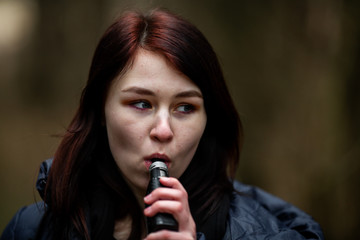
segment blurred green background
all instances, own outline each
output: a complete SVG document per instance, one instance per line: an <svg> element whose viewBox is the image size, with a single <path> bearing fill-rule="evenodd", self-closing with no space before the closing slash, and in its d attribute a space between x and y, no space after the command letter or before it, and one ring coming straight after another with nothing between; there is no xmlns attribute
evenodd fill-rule
<svg viewBox="0 0 360 240"><path fill-rule="evenodd" d="M40 162L52 156L59 142L55 135L63 133L76 109L82 88L85 84L92 55L100 36L113 19L126 9L146 9L162 6L182 15L199 27L209 40L218 54L231 92L241 115L245 130L245 143L237 178L245 183L257 185L294 204L312 215L322 226L327 239L360 239L359 229L360 225L360 71L360 1L330 0L275 1L253 1L169 0L165 1L67 0L48 1L42 0L0 0L0 230L1 232L18 208L40 199L34 187Z"/></svg>

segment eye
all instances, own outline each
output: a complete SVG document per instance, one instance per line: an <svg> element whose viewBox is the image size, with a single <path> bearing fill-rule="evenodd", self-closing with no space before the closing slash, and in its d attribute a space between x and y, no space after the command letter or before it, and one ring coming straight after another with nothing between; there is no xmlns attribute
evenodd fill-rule
<svg viewBox="0 0 360 240"><path fill-rule="evenodd" d="M151 109L152 107L152 105L148 102L144 100L141 100L134 102L130 104L133 107L137 109L143 110L147 109Z"/></svg>
<svg viewBox="0 0 360 240"><path fill-rule="evenodd" d="M183 104L179 106L176 109L177 112L183 113L187 114L192 112L196 109L195 108L193 105L189 104Z"/></svg>

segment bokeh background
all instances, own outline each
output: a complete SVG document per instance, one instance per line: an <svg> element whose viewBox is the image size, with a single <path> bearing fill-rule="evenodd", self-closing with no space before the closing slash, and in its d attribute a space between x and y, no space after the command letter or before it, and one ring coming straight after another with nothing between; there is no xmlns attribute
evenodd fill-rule
<svg viewBox="0 0 360 240"><path fill-rule="evenodd" d="M199 27L212 44L220 59L232 96L241 115L245 130L245 143L237 178L246 183L256 185L294 204L312 215L322 226L327 239L360 239L360 79L360 1L332 0L304 0L300 1L276 0L259 1L201 0L128 1L114 0L59 0L55 1L37 0L0 0L0 232L4 229L10 219L19 207L40 200L34 186L40 162L52 156L60 140L56 135L63 133L77 107L81 91L86 81L92 55L100 36L113 19L126 9L147 9L160 6L165 7L182 15Z"/></svg>

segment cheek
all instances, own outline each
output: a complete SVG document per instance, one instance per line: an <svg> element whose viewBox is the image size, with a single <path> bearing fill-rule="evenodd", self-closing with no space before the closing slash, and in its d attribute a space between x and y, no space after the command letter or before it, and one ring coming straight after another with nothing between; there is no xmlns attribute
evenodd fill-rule
<svg viewBox="0 0 360 240"><path fill-rule="evenodd" d="M189 149L195 148L195 151L201 138L204 132L206 124L206 115L204 116L201 115L197 120L198 121L193 121L197 124L192 123L188 125L182 126L182 130L181 131L184 135L183 137L182 144L188 148Z"/></svg>
<svg viewBox="0 0 360 240"><path fill-rule="evenodd" d="M108 114L106 120L106 125L108 137L110 148L114 158L117 159L122 152L131 151L136 151L138 143L142 141L144 136L141 135L141 126L135 122L130 120L131 119L123 118L119 117L120 114L116 115L117 114L111 114L113 115Z"/></svg>
<svg viewBox="0 0 360 240"><path fill-rule="evenodd" d="M176 170L175 172L175 168L173 173L175 177L180 177L192 160L204 131L206 123L206 121L202 121L195 127L192 125L183 126L180 131L182 133L180 138L176 145L176 148L179 152L180 150L179 155L180 159L178 159L178 165Z"/></svg>
<svg viewBox="0 0 360 240"><path fill-rule="evenodd" d="M202 135L202 131L199 131L199 129L195 129L191 130L189 128L189 131L183 131L179 140L176 147L180 150L185 154L194 149L196 150L198 143L199 142Z"/></svg>

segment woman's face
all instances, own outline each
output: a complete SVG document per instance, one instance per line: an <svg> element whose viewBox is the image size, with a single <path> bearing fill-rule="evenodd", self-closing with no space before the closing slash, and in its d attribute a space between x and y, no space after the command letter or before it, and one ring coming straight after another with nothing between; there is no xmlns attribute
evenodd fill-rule
<svg viewBox="0 0 360 240"><path fill-rule="evenodd" d="M192 81L169 65L165 58L158 54L141 49L137 54L132 67L122 76L114 80L109 90L105 105L105 121L111 153L124 177L132 189L144 195L149 179L148 169L152 158L162 158L168 166L170 176L179 178L188 166L194 155L206 125L206 115L201 91Z"/></svg>

